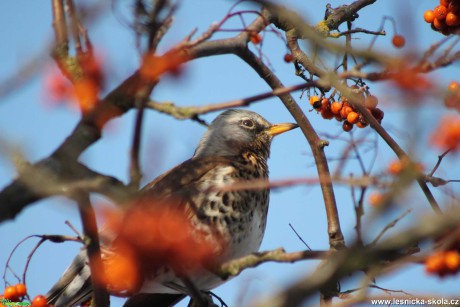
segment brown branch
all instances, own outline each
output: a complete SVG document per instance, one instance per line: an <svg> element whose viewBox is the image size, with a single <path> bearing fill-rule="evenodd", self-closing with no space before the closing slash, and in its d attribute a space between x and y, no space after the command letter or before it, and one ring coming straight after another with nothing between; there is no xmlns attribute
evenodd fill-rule
<svg viewBox="0 0 460 307"><path fill-rule="evenodd" d="M53 20L52 24L54 29L55 36L55 40L57 48L63 48L67 50L69 42L68 37L66 21L63 0L52 0L52 4Z"/></svg>
<svg viewBox="0 0 460 307"><path fill-rule="evenodd" d="M249 106L251 104L275 96L280 96L292 92L318 85L313 81L310 82L302 83L297 85L279 88L260 94L244 98L221 103L208 104L203 106L189 106L185 107L176 105L170 102L159 102L151 101L147 103L148 107L155 110L172 116L178 119L192 119L199 115L201 115L230 108Z"/></svg>
<svg viewBox="0 0 460 307"><path fill-rule="evenodd" d="M286 32L287 46L297 62L301 65L310 73L321 78L326 75L326 72L313 63L313 62L303 51L300 47L298 42L298 38L297 34L295 30L290 30Z"/></svg>
<svg viewBox="0 0 460 307"><path fill-rule="evenodd" d="M349 5L343 5L335 9L333 13L328 16L324 23L328 29L333 30L337 29L341 24L345 22L354 20L358 11L365 7L370 5L376 2L376 0L359 0L355 1Z"/></svg>
<svg viewBox="0 0 460 307"><path fill-rule="evenodd" d="M259 265L266 262L293 263L300 260L315 259L325 259L334 254L334 252L328 251L313 251L309 250L296 252L287 253L284 249L280 248L275 250L255 253L243 257L228 261L215 270L216 273L224 279L238 275L245 269L258 266Z"/></svg>

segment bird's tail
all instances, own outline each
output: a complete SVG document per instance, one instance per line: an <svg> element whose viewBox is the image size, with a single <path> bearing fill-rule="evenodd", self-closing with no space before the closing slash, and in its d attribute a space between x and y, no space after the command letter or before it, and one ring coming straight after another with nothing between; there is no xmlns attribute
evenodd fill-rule
<svg viewBox="0 0 460 307"><path fill-rule="evenodd" d="M88 264L88 259L86 250L82 250L75 258L71 264L64 273L63 275L49 291L46 296L49 304L53 304L56 307L69 307L81 304L87 301L91 298L92 290L89 265Z"/></svg>

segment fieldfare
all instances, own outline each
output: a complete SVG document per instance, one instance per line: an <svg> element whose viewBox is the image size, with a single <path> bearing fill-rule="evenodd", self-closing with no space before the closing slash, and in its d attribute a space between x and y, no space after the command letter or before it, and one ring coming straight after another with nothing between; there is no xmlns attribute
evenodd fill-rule
<svg viewBox="0 0 460 307"><path fill-rule="evenodd" d="M173 206L183 211L198 236L202 236L203 240L219 240L216 254L216 262L220 263L258 251L265 231L269 198L269 189L225 189L221 187L257 180L268 180L267 158L269 158L271 141L274 136L298 127L292 123L272 124L256 113L247 110L233 109L221 113L209 126L199 143L192 158L186 161L147 184L141 191L141 198L148 199L162 200L162 206ZM143 279L138 291L128 299L124 306L171 306L188 294L187 289L174 270L165 265ZM56 307L77 305L90 299L92 291L86 251L83 249L61 278L47 294L48 301ZM188 275L190 281L201 291L209 291L225 281L210 270L202 268ZM102 250L104 259L104 250L110 250L110 243L106 243Z"/></svg>

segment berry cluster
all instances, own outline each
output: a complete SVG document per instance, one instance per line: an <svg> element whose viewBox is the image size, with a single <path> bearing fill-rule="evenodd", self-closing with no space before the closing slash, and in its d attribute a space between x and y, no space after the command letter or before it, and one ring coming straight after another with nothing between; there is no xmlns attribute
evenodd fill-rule
<svg viewBox="0 0 460 307"><path fill-rule="evenodd" d="M9 306L12 304L6 304L9 302L22 302L24 298L27 294L27 289L25 285L21 283L5 287L3 294L0 295L0 306ZM38 295L32 300L32 304L28 303L31 307L52 307L52 305L48 304L46 298L42 295Z"/></svg>
<svg viewBox="0 0 460 307"><path fill-rule="evenodd" d="M445 251L439 251L427 257L425 261L425 267L426 271L430 274L436 274L441 277L451 274L456 274L460 269L460 254L458 250L449 250Z"/></svg>
<svg viewBox="0 0 460 307"><path fill-rule="evenodd" d="M455 109L460 112L460 83L456 81L452 81L448 86L448 92L444 99L444 103L447 108L450 108Z"/></svg>
<svg viewBox="0 0 460 307"><path fill-rule="evenodd" d="M424 14L424 18L427 23L430 23L433 30L440 32L445 35L456 33L460 32L460 0L440 0L440 5L436 6L433 10L427 10Z"/></svg>
<svg viewBox="0 0 460 307"><path fill-rule="evenodd" d="M342 96L340 100L331 102L328 98L324 97L320 98L316 95L310 96L310 103L317 112L319 112L324 119L330 119L334 118L338 121L343 123L342 127L344 131L348 132L352 130L355 125L360 128L368 127L368 123L364 118L349 102L348 98ZM381 109L377 108L378 100L376 96L372 95L367 95L367 97L363 97L362 101L368 110L380 124L384 116L384 112Z"/></svg>
<svg viewBox="0 0 460 307"><path fill-rule="evenodd" d="M427 273L431 274L435 274L441 277L448 275L454 275L460 271L460 226L453 232L455 233L449 232L442 236L436 241L444 245L448 244L443 250L437 251L427 257L425 261L425 268Z"/></svg>

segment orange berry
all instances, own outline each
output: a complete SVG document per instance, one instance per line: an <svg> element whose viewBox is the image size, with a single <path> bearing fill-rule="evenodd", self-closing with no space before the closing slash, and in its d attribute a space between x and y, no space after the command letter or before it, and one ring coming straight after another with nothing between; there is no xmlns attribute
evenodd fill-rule
<svg viewBox="0 0 460 307"><path fill-rule="evenodd" d="M16 284L15 287L17 292L17 296L20 297L24 297L26 295L27 291L27 289L25 285L20 283L21 284Z"/></svg>
<svg viewBox="0 0 460 307"><path fill-rule="evenodd" d="M9 286L7 287L6 287L3 294L5 299L8 299L12 301L16 301L18 298L18 294L16 288L13 286Z"/></svg>
<svg viewBox="0 0 460 307"><path fill-rule="evenodd" d="M460 254L455 250L450 250L445 253L445 260L444 258L446 268L450 271L454 273L458 271L460 267Z"/></svg>
<svg viewBox="0 0 460 307"><path fill-rule="evenodd" d="M323 98L321 101L321 110L330 109L330 102L328 98Z"/></svg>
<svg viewBox="0 0 460 307"><path fill-rule="evenodd" d="M339 114L341 109L342 109L343 104L340 102L339 102L336 101L331 104L331 110L333 114Z"/></svg>
<svg viewBox="0 0 460 307"><path fill-rule="evenodd" d="M316 102L320 101L319 100L319 97L316 95L312 95L314 96L311 96L309 100L311 106L312 104L312 107L315 103Z"/></svg>
<svg viewBox="0 0 460 307"><path fill-rule="evenodd" d="M370 205L377 207L381 205L383 201L383 195L381 193L375 192L369 196L368 201Z"/></svg>
<svg viewBox="0 0 460 307"><path fill-rule="evenodd" d="M33 299L31 307L47 307L48 304L47 303L46 297L42 295L38 295Z"/></svg>
<svg viewBox="0 0 460 307"><path fill-rule="evenodd" d="M435 18L434 13L432 10L429 10L425 11L424 15L424 19L427 23L431 23L433 22Z"/></svg>
<svg viewBox="0 0 460 307"><path fill-rule="evenodd" d="M345 132L348 132L352 130L353 126L354 125L348 122L349 121L344 121L342 127Z"/></svg>
<svg viewBox="0 0 460 307"><path fill-rule="evenodd" d="M288 53L287 52L284 56L284 61L287 63L289 63L293 61L294 59L293 55Z"/></svg>
<svg viewBox="0 0 460 307"><path fill-rule="evenodd" d="M433 11L436 19L440 20L444 20L445 19L447 14L447 10L446 6L442 5L438 5L440 6L435 7Z"/></svg>
<svg viewBox="0 0 460 307"><path fill-rule="evenodd" d="M394 175L398 175L403 171L404 167L403 163L399 160L394 160L396 161L392 161L388 166L387 170L389 174Z"/></svg>
<svg viewBox="0 0 460 307"><path fill-rule="evenodd" d="M343 119L347 119L348 114L353 111L352 107L348 106L343 106L340 112L340 116L341 115Z"/></svg>
<svg viewBox="0 0 460 307"><path fill-rule="evenodd" d="M431 10L426 10L424 14L423 15L423 20L424 18L426 22L431 23L433 22L434 18L434 12Z"/></svg>
<svg viewBox="0 0 460 307"><path fill-rule="evenodd" d="M354 124L358 122L359 118L359 114L353 111L349 113L348 113L347 117L347 121L352 124Z"/></svg>
<svg viewBox="0 0 460 307"><path fill-rule="evenodd" d="M370 109L375 109L378 104L378 99L377 97L373 95L370 95L366 97L365 102L365 107L369 108Z"/></svg>
<svg viewBox="0 0 460 307"><path fill-rule="evenodd" d="M404 47L405 43L405 39L404 36L400 35L394 35L392 39L392 43L396 48L400 48Z"/></svg>
<svg viewBox="0 0 460 307"><path fill-rule="evenodd" d="M457 82L457 81L453 81L449 83L448 87L448 91L454 93L460 91L460 83Z"/></svg>
<svg viewBox="0 0 460 307"><path fill-rule="evenodd" d="M446 25L451 26L455 26L460 25L460 19L458 15L452 12L448 12L446 16L445 21Z"/></svg>
<svg viewBox="0 0 460 307"><path fill-rule="evenodd" d="M432 274L434 273L443 274L445 269L445 262L444 253L442 252L438 252L436 253L431 255L426 258L425 263L425 268L427 272Z"/></svg>
<svg viewBox="0 0 460 307"><path fill-rule="evenodd" d="M440 30L444 29L446 26L446 25L444 20L440 20L436 18L435 18L433 22L433 25L435 29Z"/></svg>

